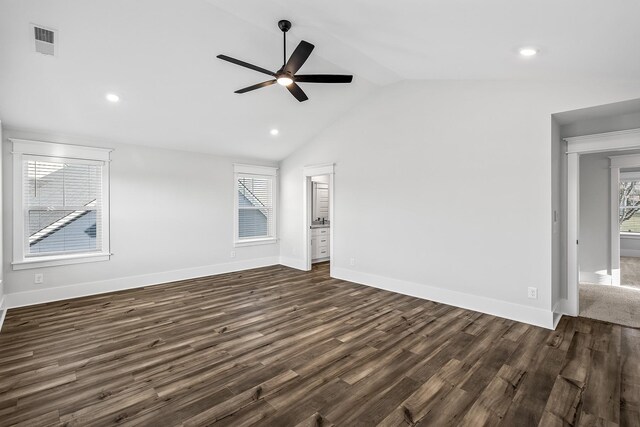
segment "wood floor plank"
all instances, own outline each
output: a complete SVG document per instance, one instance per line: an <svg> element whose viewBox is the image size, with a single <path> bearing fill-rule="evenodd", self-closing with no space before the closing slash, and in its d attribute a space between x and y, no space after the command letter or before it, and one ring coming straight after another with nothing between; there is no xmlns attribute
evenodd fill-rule
<svg viewBox="0 0 640 427"><path fill-rule="evenodd" d="M640 426L640 330L582 318L563 318L554 332L517 322L330 278L326 262L304 272L280 266L237 272L9 310L0 338L0 426L96 425L157 426L171 425L270 426L438 426L442 425L567 426Z"/></svg>

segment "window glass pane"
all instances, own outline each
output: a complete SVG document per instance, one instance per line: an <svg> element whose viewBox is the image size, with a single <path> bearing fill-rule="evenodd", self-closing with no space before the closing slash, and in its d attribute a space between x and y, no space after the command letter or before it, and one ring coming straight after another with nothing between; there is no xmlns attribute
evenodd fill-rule
<svg viewBox="0 0 640 427"><path fill-rule="evenodd" d="M238 201L238 238L241 239L272 237L273 223L272 209L273 205L273 181L271 177L239 177L237 181Z"/></svg>
<svg viewBox="0 0 640 427"><path fill-rule="evenodd" d="M24 164L24 196L26 216L25 237L27 244L26 255L55 254L94 251L101 250L102 165L68 162L57 162L34 160L26 160Z"/></svg>
<svg viewBox="0 0 640 427"><path fill-rule="evenodd" d="M29 229L38 231L31 234L29 240L29 252L33 254L90 251L98 250L96 235L96 211L90 210L82 211L29 211Z"/></svg>
<svg viewBox="0 0 640 427"><path fill-rule="evenodd" d="M640 181L620 181L619 202L619 216L620 232L640 233Z"/></svg>

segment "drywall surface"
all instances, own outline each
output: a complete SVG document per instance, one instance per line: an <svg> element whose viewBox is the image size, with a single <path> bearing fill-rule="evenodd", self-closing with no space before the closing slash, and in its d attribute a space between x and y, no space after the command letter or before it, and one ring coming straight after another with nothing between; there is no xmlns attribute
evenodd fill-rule
<svg viewBox="0 0 640 427"><path fill-rule="evenodd" d="M334 251L331 262L334 275L356 279L364 283L387 283L392 290L404 283L426 298L433 289L442 290L451 305L471 295L491 300L471 308L497 312L493 307L505 307L501 315L535 323L533 311L552 312L552 280L552 245L552 158L553 154L551 114L640 96L640 81L554 82L502 81L410 81L386 87L281 163L281 256L300 259L302 254L302 168L312 164L335 163ZM527 299L527 287L537 287L537 299Z"/></svg>
<svg viewBox="0 0 640 427"><path fill-rule="evenodd" d="M3 252L3 245L0 245L0 328L2 324L2 320L4 305L4 276L3 267L4 263ZM3 191L2 182L2 176L3 164L2 160L4 156L2 151L0 148L0 241L4 242L2 226L3 221L2 196ZM2 141L2 124L0 121L0 141Z"/></svg>
<svg viewBox="0 0 640 427"><path fill-rule="evenodd" d="M610 153L594 153L580 156L580 197L579 250L578 254L580 277L580 282L599 283L611 283L611 261L610 256L611 252L610 191Z"/></svg>
<svg viewBox="0 0 640 427"><path fill-rule="evenodd" d="M564 164L566 149L566 144L560 136L560 126L556 120L552 119L551 127L552 153L552 210L551 214L552 228L552 308L557 311L560 300L566 297L566 293L562 292L566 289L566 207L562 202L566 193L566 178Z"/></svg>
<svg viewBox="0 0 640 427"><path fill-rule="evenodd" d="M634 113L623 114L586 120L581 120L561 126L561 133L563 138L587 135L626 130L640 128L640 112L632 112Z"/></svg>
<svg viewBox="0 0 640 427"><path fill-rule="evenodd" d="M233 205L234 195L233 164L235 159L245 163L271 165L275 164L179 151L92 141L5 129L3 146L4 162L4 236L12 236L12 167L11 143L7 138L17 138L107 147L116 149L111 154L110 174L111 180L111 250L113 254L110 261L15 271L11 269L11 238L3 239L5 287L9 300L21 305L62 295L66 298L84 293L93 293L227 271L277 263L279 251L278 244L233 248ZM44 273L44 284L34 284L35 272Z"/></svg>

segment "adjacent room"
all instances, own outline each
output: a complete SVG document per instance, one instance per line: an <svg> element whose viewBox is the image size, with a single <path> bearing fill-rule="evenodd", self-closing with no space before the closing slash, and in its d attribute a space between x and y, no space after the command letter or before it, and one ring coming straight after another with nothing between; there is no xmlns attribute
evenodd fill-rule
<svg viewBox="0 0 640 427"><path fill-rule="evenodd" d="M378 0L305 2L286 0L0 0L0 426L449 426L640 425L640 2L595 0L385 2Z"/></svg>

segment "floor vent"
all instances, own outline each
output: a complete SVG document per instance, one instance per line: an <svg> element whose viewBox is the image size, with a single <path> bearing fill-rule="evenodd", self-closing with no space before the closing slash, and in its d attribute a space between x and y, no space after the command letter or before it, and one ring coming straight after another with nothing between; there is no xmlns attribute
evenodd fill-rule
<svg viewBox="0 0 640 427"><path fill-rule="evenodd" d="M33 31L35 46L35 51L42 54L49 55L55 55L56 31L39 26L33 24Z"/></svg>

